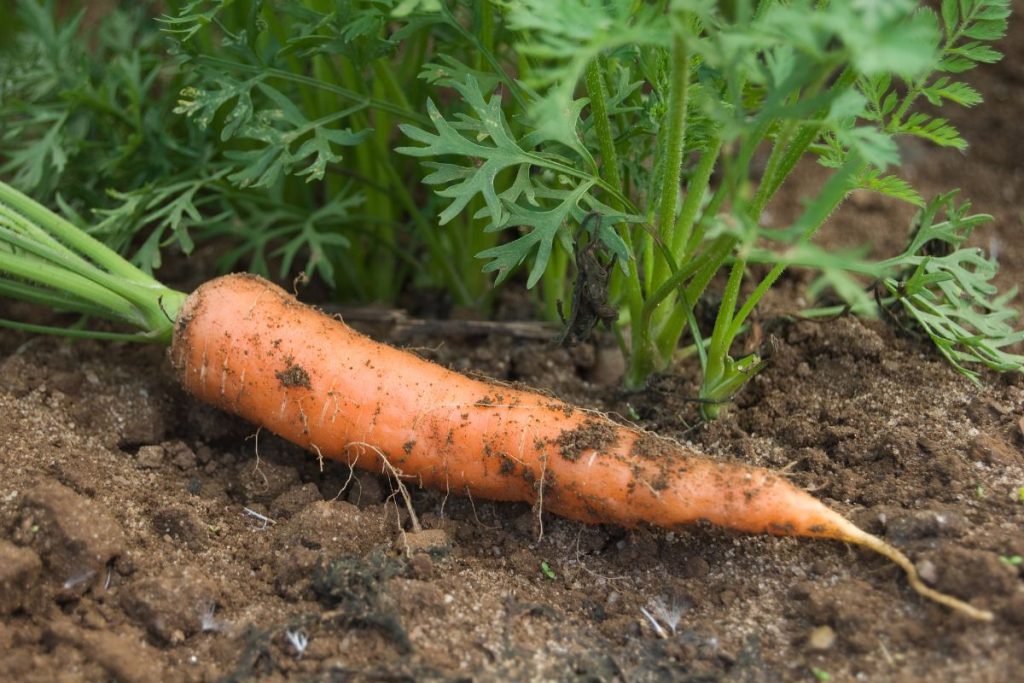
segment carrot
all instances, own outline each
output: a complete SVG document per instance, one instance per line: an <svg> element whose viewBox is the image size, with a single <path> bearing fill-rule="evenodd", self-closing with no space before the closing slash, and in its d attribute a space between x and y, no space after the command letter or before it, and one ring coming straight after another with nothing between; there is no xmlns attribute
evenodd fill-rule
<svg viewBox="0 0 1024 683"><path fill-rule="evenodd" d="M183 302L175 325L170 356L180 382L196 397L261 425L321 456L378 472L385 466L425 486L495 500L520 501L543 506L544 510L587 523L608 523L631 527L644 523L669 528L702 520L744 532L833 539L858 544L882 554L903 568L913 589L925 597L976 619L992 620L992 614L923 585L911 561L894 547L866 532L780 476L763 469L712 461L681 445L543 395L463 376L403 351L370 340L339 321L301 303L280 288L252 275L230 275L205 283Z"/></svg>
<svg viewBox="0 0 1024 683"><path fill-rule="evenodd" d="M300 303L283 290L253 275L232 275L212 280L190 295L168 288L63 218L0 181L0 295L113 321L137 329L135 333L45 326L0 319L0 326L42 333L171 344L171 361L183 386L199 398L255 422L318 454L369 470L386 470L442 490L497 500L524 501L551 512L588 523L610 523L630 527L644 523L669 528L701 520L744 532L837 539L870 548L904 568L911 586L923 596L976 619L991 620L994 615L923 585L910 559L884 541L863 531L778 475L762 469L712 461L679 444L542 395L465 377L360 335L342 323Z"/></svg>

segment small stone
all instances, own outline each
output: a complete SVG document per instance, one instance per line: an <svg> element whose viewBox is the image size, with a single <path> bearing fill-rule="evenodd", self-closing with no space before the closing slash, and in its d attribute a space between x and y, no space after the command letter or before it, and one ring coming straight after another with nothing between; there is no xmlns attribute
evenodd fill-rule
<svg viewBox="0 0 1024 683"><path fill-rule="evenodd" d="M157 445L150 445L139 448L136 457L137 462L140 467L151 469L159 468L162 464L165 453L163 446Z"/></svg>
<svg viewBox="0 0 1024 683"><path fill-rule="evenodd" d="M1008 622L1017 626L1024 626L1024 590L1017 590L1005 603L1000 611L1000 613Z"/></svg>
<svg viewBox="0 0 1024 683"><path fill-rule="evenodd" d="M919 576L924 583L934 586L938 579L938 574L936 566L932 561L926 559L917 563L916 568Z"/></svg>
<svg viewBox="0 0 1024 683"><path fill-rule="evenodd" d="M807 638L806 646L809 651L816 652L823 652L829 650L834 646L836 639L836 633L829 625L822 625L811 630Z"/></svg>
<svg viewBox="0 0 1024 683"><path fill-rule="evenodd" d="M702 579L708 576L710 572L710 564L704 559L698 556L690 556L684 559L679 569L681 577L691 579Z"/></svg>
<svg viewBox="0 0 1024 683"><path fill-rule="evenodd" d="M592 366L587 373L587 379L592 383L599 386L617 386L625 373L626 367L625 359L621 351L617 346L611 347L602 346L596 350L595 358Z"/></svg>
<svg viewBox="0 0 1024 683"><path fill-rule="evenodd" d="M213 458L213 451L207 444L202 444L197 448L196 453L197 458L200 463L205 465Z"/></svg>

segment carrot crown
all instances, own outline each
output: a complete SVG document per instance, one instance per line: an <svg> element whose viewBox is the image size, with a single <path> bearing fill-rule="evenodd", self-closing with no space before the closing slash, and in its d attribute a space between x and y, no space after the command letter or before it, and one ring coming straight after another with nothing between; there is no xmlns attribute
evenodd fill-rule
<svg viewBox="0 0 1024 683"><path fill-rule="evenodd" d="M73 328L47 326L0 319L2 327L67 336L170 343L174 321L186 295L167 287L70 222L7 184L0 182L0 295L60 310L83 314L86 318L99 318L125 324L137 331L133 333L101 331L78 326Z"/></svg>

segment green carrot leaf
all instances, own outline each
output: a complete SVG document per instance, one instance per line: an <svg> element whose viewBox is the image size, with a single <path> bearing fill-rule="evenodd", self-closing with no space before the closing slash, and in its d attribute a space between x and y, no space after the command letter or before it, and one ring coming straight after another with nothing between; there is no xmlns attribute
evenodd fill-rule
<svg viewBox="0 0 1024 683"><path fill-rule="evenodd" d="M1020 315L1011 304L1017 290L1000 293L992 281L998 269L994 261L985 257L980 250L963 246L975 228L992 218L984 215L969 215L970 203L956 204L954 191L933 199L918 215L918 225L905 252L899 256L884 262L884 266L899 268L902 275L884 278L882 283L895 305L904 311L933 341L941 354L965 376L977 382L979 372L968 365L980 364L995 370L1024 372L1024 355L1005 349L1024 340L1024 330L1016 330L1010 323Z"/></svg>

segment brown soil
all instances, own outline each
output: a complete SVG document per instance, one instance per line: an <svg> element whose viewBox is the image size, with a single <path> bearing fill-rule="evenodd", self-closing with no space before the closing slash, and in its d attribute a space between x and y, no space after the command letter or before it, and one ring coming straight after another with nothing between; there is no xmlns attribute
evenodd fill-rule
<svg viewBox="0 0 1024 683"><path fill-rule="evenodd" d="M637 394L624 394L608 384L609 354L586 347L569 352L501 336L416 341L422 354L463 370L530 384L584 405L629 416L651 429L690 441L710 455L786 470L795 482L910 554L928 583L997 613L994 624L971 623L915 596L898 570L880 558L837 543L748 536L707 528L626 531L547 518L539 541L533 512L525 505L488 503L414 490L412 504L427 531L410 534L408 517L389 480L326 464L252 427L197 404L174 386L163 350L92 342L74 343L10 333L0 334L0 653L0 681L377 681L454 680L495 681L1010 681L1024 676L1024 569L1010 558L1024 556L1024 379L989 375L979 387L958 375L925 344L879 321L788 322L776 314L794 309L807 278L793 272L760 318L761 331L780 340L769 366L718 422L697 427L692 365L684 365ZM909 148L912 179L931 194L957 186L997 222L978 238L986 248L998 240L1003 284L1024 281L1024 237L1021 233L1021 142L1015 131L1024 103L1024 21L1017 15L1005 60L974 76L989 101L975 113L953 113L972 145L968 155ZM888 202L859 196L837 215L831 245L872 242L880 254L900 248L909 211ZM798 191L774 207L784 217L801 198ZM287 634L309 638L301 656Z"/></svg>

